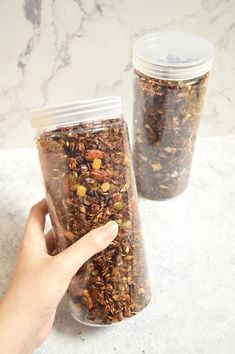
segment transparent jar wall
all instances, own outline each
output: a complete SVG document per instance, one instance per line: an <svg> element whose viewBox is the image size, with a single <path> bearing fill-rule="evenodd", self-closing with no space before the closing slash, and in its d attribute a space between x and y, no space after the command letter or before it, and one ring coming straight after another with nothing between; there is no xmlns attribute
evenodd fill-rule
<svg viewBox="0 0 235 354"><path fill-rule="evenodd" d="M91 230L111 220L116 220L119 225L118 235L109 247L86 262L73 278L69 287L68 292L72 313L75 318L83 323L91 325L108 325L122 320L127 317L131 317L146 307L150 300L149 281L146 266L137 201L136 189L131 163L127 127L122 117L95 123L81 123L76 126L59 129L39 134L37 138L37 144L45 185L50 216L53 227L58 252L62 251Z"/></svg>
<svg viewBox="0 0 235 354"><path fill-rule="evenodd" d="M135 139L134 144L134 164L138 191L144 196L150 199L159 200L170 198L180 194L187 187L197 132L205 95L208 78L208 73L198 78L185 81L169 81L157 79L147 76L139 72L135 71L134 82L134 135Z"/></svg>

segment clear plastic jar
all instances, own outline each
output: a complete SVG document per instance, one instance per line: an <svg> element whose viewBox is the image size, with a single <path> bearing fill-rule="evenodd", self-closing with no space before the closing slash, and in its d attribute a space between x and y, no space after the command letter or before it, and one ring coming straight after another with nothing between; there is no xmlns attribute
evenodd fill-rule
<svg viewBox="0 0 235 354"><path fill-rule="evenodd" d="M86 262L73 278L69 287L68 292L72 314L78 321L90 325L108 325L132 316L144 309L150 301L149 281L147 271L137 201L137 196L130 155L127 125L123 119L121 101L119 97L108 97L106 98L83 101L67 105L44 109L31 112L31 118L32 126L37 130L36 139L45 185L48 206L58 252L62 251L91 230L111 220L117 221L119 225L118 235L109 247Z"/></svg>
<svg viewBox="0 0 235 354"><path fill-rule="evenodd" d="M138 189L142 195L148 198L158 200L174 197L184 191L188 183L195 142L206 90L208 78L208 73L212 65L213 48L209 42L202 38L188 33L178 32L155 32L142 37L136 41L133 52L134 82L134 164Z"/></svg>

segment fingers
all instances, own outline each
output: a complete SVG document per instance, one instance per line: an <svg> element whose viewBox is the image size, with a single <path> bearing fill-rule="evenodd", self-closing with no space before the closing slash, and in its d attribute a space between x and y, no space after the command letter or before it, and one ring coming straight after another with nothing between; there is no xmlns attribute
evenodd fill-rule
<svg viewBox="0 0 235 354"><path fill-rule="evenodd" d="M47 249L49 255L52 255L54 251L56 246L55 247L55 242L53 230L50 230L45 236L46 243Z"/></svg>
<svg viewBox="0 0 235 354"><path fill-rule="evenodd" d="M44 236L45 217L48 211L47 207L47 203L45 199L43 199L32 207L27 221L26 224L23 240L22 239L23 245L31 247L32 249L39 250L46 251L46 244Z"/></svg>
<svg viewBox="0 0 235 354"><path fill-rule="evenodd" d="M118 230L118 224L114 221L110 221L105 225L93 230L87 234L77 241L63 252L55 256L56 260L59 264L59 267L65 271L71 278L77 271L89 258L95 254L100 252L106 248L113 240L117 236Z"/></svg>
<svg viewBox="0 0 235 354"><path fill-rule="evenodd" d="M30 234L34 233L35 234L36 232L40 233L44 231L45 221L45 217L48 212L47 204L46 199L43 199L32 207L26 224L26 232Z"/></svg>

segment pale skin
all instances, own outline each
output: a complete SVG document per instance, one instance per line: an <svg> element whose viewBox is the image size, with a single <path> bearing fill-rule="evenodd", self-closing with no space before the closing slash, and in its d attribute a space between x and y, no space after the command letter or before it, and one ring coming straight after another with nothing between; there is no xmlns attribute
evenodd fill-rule
<svg viewBox="0 0 235 354"><path fill-rule="evenodd" d="M48 336L52 327L57 307L59 303L66 291L73 276L78 270L90 257L106 248L111 243L118 233L118 226L116 222L112 221L98 228L91 231L60 254L53 256L52 255L55 248L53 236L51 231L44 236L45 219L47 212L47 204L45 199L32 207L26 224L24 234L19 248L15 270L7 290L0 302L0 344L1 352L5 354L31 354Z"/></svg>

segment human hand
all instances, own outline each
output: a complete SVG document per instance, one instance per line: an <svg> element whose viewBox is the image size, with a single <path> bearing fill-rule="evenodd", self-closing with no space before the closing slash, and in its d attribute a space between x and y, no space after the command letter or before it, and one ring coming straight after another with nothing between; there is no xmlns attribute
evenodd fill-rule
<svg viewBox="0 0 235 354"><path fill-rule="evenodd" d="M50 256L55 248L52 231L44 236L45 217L48 211L45 199L32 207L26 225L24 235L19 248L15 271L8 289L0 303L0 344L1 352L5 354L29 354L46 339L52 327L57 306L65 293L72 278L80 267L92 256L106 248L116 236L118 231L118 224L112 220L103 226L93 230L77 241L63 252L54 256Z"/></svg>

